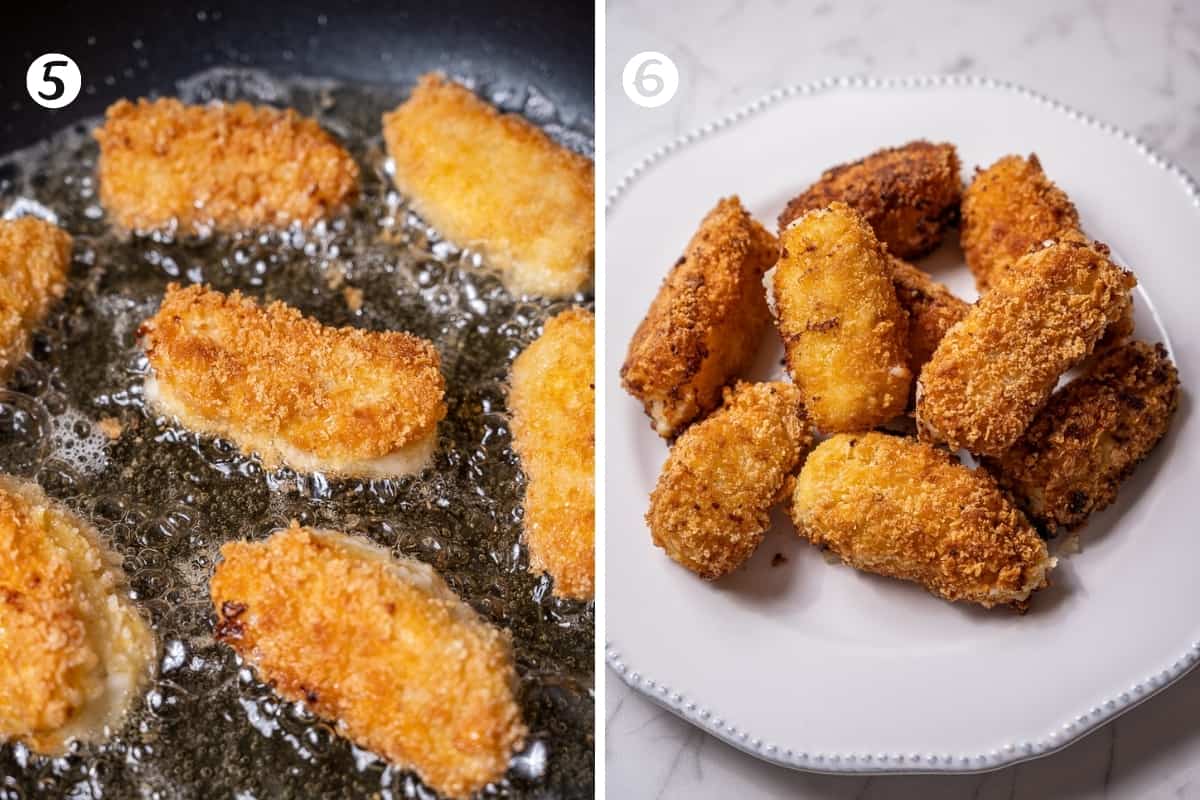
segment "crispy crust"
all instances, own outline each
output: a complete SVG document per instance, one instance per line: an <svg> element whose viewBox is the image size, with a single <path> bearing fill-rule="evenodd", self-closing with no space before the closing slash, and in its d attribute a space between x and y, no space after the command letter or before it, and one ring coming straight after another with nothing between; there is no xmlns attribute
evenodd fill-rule
<svg viewBox="0 0 1200 800"><path fill-rule="evenodd" d="M892 279L898 302L908 315L908 347L910 372L916 377L928 361L947 331L965 317L970 306L951 292L946 286L934 280L929 274L898 258L890 257Z"/></svg>
<svg viewBox="0 0 1200 800"><path fill-rule="evenodd" d="M509 399L515 448L528 479L525 502L524 529L533 572L549 572L554 579L554 594L589 601L594 595L595 476L594 457L595 374L594 317L584 309L572 308L548 321L541 336L516 358L512 367Z"/></svg>
<svg viewBox="0 0 1200 800"><path fill-rule="evenodd" d="M953 449L964 448L978 455L999 455L1017 439L1048 400L1060 376L1091 354L1106 329L1124 315L1135 278L1108 259L1106 247L1072 239L1060 241L1024 256L1004 279L972 306L966 317L947 333L920 375L917 404L917 418L922 439L947 443Z"/></svg>
<svg viewBox="0 0 1200 800"><path fill-rule="evenodd" d="M946 231L957 222L961 192L960 163L954 145L917 140L897 148L885 148L857 161L832 168L802 194L790 201L778 220L780 231L809 211L826 207L834 201L844 202L861 214L890 252L902 258L915 258L930 252L939 244Z"/></svg>
<svg viewBox="0 0 1200 800"><path fill-rule="evenodd" d="M64 295L72 248L72 237L55 225L33 217L22 217L14 220L0 220L0 385L7 379L28 350L30 335L43 318L53 303Z"/></svg>
<svg viewBox="0 0 1200 800"><path fill-rule="evenodd" d="M383 134L395 167L394 181L399 190L409 196L416 210L446 237L462 245L481 249L512 291L560 298L584 290L590 284L594 258L593 161L560 145L520 116L500 113L469 90L433 72L420 78L408 101L383 117Z"/></svg>
<svg viewBox="0 0 1200 800"><path fill-rule="evenodd" d="M223 230L286 225L297 220L307 225L347 209L358 194L359 169L350 155L314 121L293 111L242 103L187 106L170 97L157 100L119 101L108 108L104 125L93 132L101 147L98 167L100 199L116 224L136 232L176 225L183 233L195 233L212 226Z"/></svg>
<svg viewBox="0 0 1200 800"><path fill-rule="evenodd" d="M908 364L908 320L897 299L886 249L880 244L862 216L843 203L834 202L828 208L812 211L790 225L782 234L781 255L772 278L778 326L784 342L788 370L803 395L805 408L817 427L824 432L863 430L879 425L902 413L910 395L912 376Z"/></svg>
<svg viewBox="0 0 1200 800"><path fill-rule="evenodd" d="M38 752L57 755L66 751L69 740L98 741L106 735L105 727L117 728L137 691L154 670L155 642L147 624L129 602L119 560L103 546L95 530L63 508L51 502L37 486L0 475L0 740L17 739Z"/></svg>
<svg viewBox="0 0 1200 800"><path fill-rule="evenodd" d="M1179 379L1163 345L1132 342L1105 353L1088 372L1058 391L1016 443L1000 457L982 462L1013 495L1031 519L1050 535L1082 526L1091 513L1104 509L1115 500L1118 488L1163 437L1178 406Z"/></svg>
<svg viewBox="0 0 1200 800"><path fill-rule="evenodd" d="M726 388L724 406L689 429L674 443L652 495L646 518L654 543L666 551L668 556L706 580L714 580L736 569L753 554L769 525L769 510L777 501L786 478L793 473L813 443L812 434L804 417L799 393L791 383L738 383L734 389Z"/></svg>
<svg viewBox="0 0 1200 800"><path fill-rule="evenodd" d="M1080 230L1078 212L1065 193L1047 178L1036 155L1032 153L1027 159L1013 154L1003 157L984 170L978 170L963 196L961 242L965 257L981 294L989 289L999 273L1010 268L1018 259L1047 240L1057 240Z"/></svg>
<svg viewBox="0 0 1200 800"><path fill-rule="evenodd" d="M826 548L857 569L918 583L932 593L947 600L977 603L986 607L1008 603L1022 610L1033 591L1047 585L1046 575L1054 564L1043 541L1021 512L1006 499L989 474L962 466L950 454L916 440L872 432L836 435L813 449L800 473L793 498L792 517L800 533L816 545Z"/></svg>
<svg viewBox="0 0 1200 800"><path fill-rule="evenodd" d="M722 388L749 366L771 317L762 283L765 272L773 265L779 252L776 239L747 213L736 196L722 199L704 218L679 261L674 265L632 338L621 373L623 387L642 402L656 432L670 440L693 422L709 413L720 403Z"/></svg>
<svg viewBox="0 0 1200 800"><path fill-rule="evenodd" d="M161 405L190 428L229 438L247 451L257 452L269 467L281 462L301 468L296 452L310 456L322 468L335 473L360 474L357 465L410 448L435 436L436 424L445 416L444 385L438 354L430 342L405 333L326 327L278 301L264 307L237 292L227 295L197 285L182 289L171 283L158 313L139 328Z"/></svg>
<svg viewBox="0 0 1200 800"><path fill-rule="evenodd" d="M295 524L264 541L227 543L210 585L217 618L216 637L251 662L283 698L304 701L317 715L336 720L339 732L397 765L415 769L429 786L448 796L463 797L502 777L512 752L520 747L526 733L515 698L517 683L509 636L480 619L429 566L412 560L393 558L386 550L344 534L300 528Z"/></svg>

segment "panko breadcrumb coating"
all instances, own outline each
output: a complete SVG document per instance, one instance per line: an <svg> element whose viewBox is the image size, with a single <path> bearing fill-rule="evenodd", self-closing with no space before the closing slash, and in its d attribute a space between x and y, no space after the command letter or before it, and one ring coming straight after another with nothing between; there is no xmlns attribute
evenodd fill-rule
<svg viewBox="0 0 1200 800"><path fill-rule="evenodd" d="M27 216L12 220L0 220L0 383L6 381L28 350L31 333L44 317L52 304L64 294L72 247L72 237L55 225L37 218Z"/></svg>
<svg viewBox="0 0 1200 800"><path fill-rule="evenodd" d="M775 238L747 213L736 196L724 198L709 212L663 283L631 341L621 373L623 387L643 404L657 434L671 440L694 421L711 412L720 403L722 389L751 365L770 320L762 276L775 262L779 252Z"/></svg>
<svg viewBox="0 0 1200 800"><path fill-rule="evenodd" d="M927 273L900 259L892 257L890 261L892 270L892 278L898 302L908 315L908 347L910 372L917 377L948 330L964 318L970 306L951 292L947 287L936 281Z"/></svg>
<svg viewBox="0 0 1200 800"><path fill-rule="evenodd" d="M245 451L256 453L269 468L282 463L302 472L318 471L369 477L409 474L424 468L436 445L436 425L446 414L439 356L431 343L406 333L326 327L278 301L264 307L237 292L228 295L196 285L183 288L171 283L158 313L138 329L152 370L145 384L149 403L193 430L230 439Z"/></svg>
<svg viewBox="0 0 1200 800"><path fill-rule="evenodd" d="M771 278L778 326L785 344L787 369L803 395L805 409L819 430L826 432L862 430L877 426L902 413L910 395L912 374L909 368L907 316L898 301L887 253L861 215L842 203L834 202L828 209L813 210L790 225L781 235L781 256Z"/></svg>
<svg viewBox="0 0 1200 800"><path fill-rule="evenodd" d="M485 622L427 564L397 557L373 543L340 533L302 528L295 524L259 542L234 542L224 545L209 588L217 617L216 638L238 651L284 699L303 702L318 715L336 721L338 732L400 767L414 769L431 788L449 797L466 797L503 776L512 753L521 746L526 732L516 700L517 681L509 636Z"/></svg>
<svg viewBox="0 0 1200 800"><path fill-rule="evenodd" d="M307 225L345 210L358 194L359 169L353 159L317 122L294 112L240 102L230 104L186 105L171 97L157 100L119 101L108 108L104 125L93 132L101 147L98 165L99 196L111 219L123 229L142 231L176 226L182 233L197 233L211 227L230 230L269 226L284 227L296 220Z"/></svg>
<svg viewBox="0 0 1200 800"><path fill-rule="evenodd" d="M917 400L917 419L922 439L946 443L953 449L964 448L977 455L999 455L1017 440L1049 398L1061 375L1091 354L1107 328L1124 315L1136 279L1109 259L1106 247L1074 239L1057 242L1022 257L1007 277L972 306L966 317L947 333L920 375Z"/></svg>
<svg viewBox="0 0 1200 800"><path fill-rule="evenodd" d="M778 502L787 478L792 475L813 443L796 386L783 382L755 383L739 382L734 389L726 389L723 407L690 428L674 443L653 492L646 518L653 540L675 561L709 581L727 574L747 561L759 545L770 522L769 509Z"/></svg>
<svg viewBox="0 0 1200 800"><path fill-rule="evenodd" d="M1023 610L1032 592L1047 585L1047 574L1054 564L1043 541L1021 512L1008 501L989 474L964 467L949 453L917 440L875 432L836 435L814 448L797 479L790 511L800 534L857 569L917 583L945 600L973 602L988 607L1007 603Z"/></svg>
<svg viewBox="0 0 1200 800"><path fill-rule="evenodd" d="M38 753L61 755L72 740L97 742L119 727L127 710L155 667L155 641L147 624L130 602L118 557L108 551L93 528L66 509L50 501L36 485L0 475L0 741L19 740Z"/></svg>
<svg viewBox="0 0 1200 800"><path fill-rule="evenodd" d="M824 208L834 201L842 201L860 213L892 254L902 258L914 258L928 253L938 245L947 229L957 222L961 192L960 162L953 145L917 140L900 147L882 149L860 160L832 168L805 192L789 202L779 219L780 231L809 211Z"/></svg>
<svg viewBox="0 0 1200 800"><path fill-rule="evenodd" d="M394 168L394 185L409 197L416 210L448 240L481 250L512 292L563 298L585 289L590 284L594 258L593 162L555 142L541 130L516 114L502 114L467 89L435 73L421 76L408 101L383 117L383 133Z"/></svg>
<svg viewBox="0 0 1200 800"><path fill-rule="evenodd" d="M982 462L1013 495L1029 517L1049 535L1082 526L1091 513L1104 509L1115 500L1119 486L1164 436L1178 404L1179 379L1163 345L1132 342L1112 350L1096 360L1089 371L1058 391L1021 438L1000 457Z"/></svg>
<svg viewBox="0 0 1200 800"><path fill-rule="evenodd" d="M533 572L547 571L554 579L554 594L587 601L594 596L595 475L594 456L595 376L594 317L584 309L572 308L549 320L540 336L516 358L511 369L509 402L515 448L528 479L525 502L524 531Z"/></svg>
<svg viewBox="0 0 1200 800"><path fill-rule="evenodd" d="M961 245L980 292L988 291L998 274L1008 269L1024 255L1047 240L1057 240L1079 230L1080 221L1076 209L1065 193L1047 178L1036 155L1032 153L1027 159L1013 154L1003 157L984 170L977 170L974 178L964 193L962 203Z"/></svg>

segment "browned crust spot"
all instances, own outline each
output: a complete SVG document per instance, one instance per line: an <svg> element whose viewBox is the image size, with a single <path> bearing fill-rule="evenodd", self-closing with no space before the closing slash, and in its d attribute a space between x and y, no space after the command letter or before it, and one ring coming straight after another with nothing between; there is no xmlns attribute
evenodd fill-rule
<svg viewBox="0 0 1200 800"><path fill-rule="evenodd" d="M360 461L384 456L432 434L446 412L439 355L431 343L409 334L324 326L279 301L263 307L236 291L229 295L196 285L183 288L171 283L159 311L138 330L159 386L185 407L190 422L260 454L266 463L276 463L281 443L332 462Z"/></svg>
<svg viewBox="0 0 1200 800"><path fill-rule="evenodd" d="M0 220L0 383L5 382L28 349L30 335L56 300L64 295L72 248L72 239L65 231L43 220L28 216L12 220Z"/></svg>
<svg viewBox="0 0 1200 800"><path fill-rule="evenodd" d="M419 213L451 241L482 250L512 291L564 298L589 286L594 260L594 167L592 161L554 142L544 132L516 114L502 114L466 88L432 72L421 77L408 100L383 118L383 134L394 165L394 182L412 201Z"/></svg>
<svg viewBox="0 0 1200 800"><path fill-rule="evenodd" d="M788 203L778 220L780 231L809 211L825 207L835 201L844 202L862 215L891 253L902 258L915 258L930 252L939 244L945 232L957 222L961 192L960 162L953 144L917 140L899 147L881 149L862 159L827 170L816 183Z"/></svg>
<svg viewBox="0 0 1200 800"><path fill-rule="evenodd" d="M762 283L764 273L774 264L778 251L776 239L748 214L735 195L721 200L707 215L663 283L631 341L621 373L623 387L642 403L657 433L671 439L696 420L702 418L719 405L723 388L749 366L771 317Z"/></svg>
<svg viewBox="0 0 1200 800"><path fill-rule="evenodd" d="M224 230L287 225L295 221L308 225L347 209L358 195L359 170L353 159L317 122L291 111L239 102L188 106L171 97L155 100L119 101L108 108L104 125L93 132L101 147L98 168L100 198L112 220L122 228L138 231L176 226L184 233L195 233L211 225Z"/></svg>
<svg viewBox="0 0 1200 800"><path fill-rule="evenodd" d="M503 776L512 753L521 746L526 733L515 697L517 681L509 636L483 621L427 566L392 559L386 551L343 535L293 526L259 542L231 542L222 547L222 558L210 582L219 638L249 661L284 699L307 702L318 715L337 721L340 732L395 764L415 769L427 784L448 797L465 797Z"/></svg>
<svg viewBox="0 0 1200 800"><path fill-rule="evenodd" d="M1120 485L1163 437L1178 406L1179 388L1178 374L1161 344L1131 342L1101 355L1083 376L1076 378L1056 393L1018 441L998 458L984 459L984 464L1037 524L1050 535L1082 526L1091 514L1110 505L1115 499Z"/></svg>
<svg viewBox="0 0 1200 800"><path fill-rule="evenodd" d="M663 549L669 557L706 580L714 580L736 569L754 553L769 524L769 509L779 500L780 490L814 442L796 387L787 383L738 383L734 389L725 389L725 405L704 420L688 428L674 444L651 497L646 518L654 543Z"/></svg>
<svg viewBox="0 0 1200 800"><path fill-rule="evenodd" d="M963 196L961 243L967 263L975 277L977 287L981 293L989 289L999 273L1012 267L1021 257L1047 240L1056 240L1079 231L1080 222L1076 208L1063 191L1047 178L1036 155L1031 153L1028 158L1012 155L1002 157L986 169L978 170Z"/></svg>
<svg viewBox="0 0 1200 800"><path fill-rule="evenodd" d="M587 601L594 597L595 475L595 378L594 317L584 309L572 308L547 321L542 335L515 359L512 369L509 402L515 448L528 479L525 502L524 530L533 572L549 572L554 578L554 594Z"/></svg>

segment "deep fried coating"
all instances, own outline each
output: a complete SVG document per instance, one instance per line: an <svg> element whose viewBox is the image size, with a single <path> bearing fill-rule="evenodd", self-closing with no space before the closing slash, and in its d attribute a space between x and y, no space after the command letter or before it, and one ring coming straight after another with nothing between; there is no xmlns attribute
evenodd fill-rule
<svg viewBox="0 0 1200 800"><path fill-rule="evenodd" d="M1007 500L989 474L963 467L951 454L919 441L875 432L836 435L817 446L809 456L796 482L791 512L798 531L816 545L826 548L857 569L918 583L932 593L947 600L972 602L988 607L1008 603L1022 610L1033 591L1047 585L1047 574L1054 564L1043 541L1021 512Z"/></svg>
<svg viewBox="0 0 1200 800"><path fill-rule="evenodd" d="M337 721L337 731L401 767L414 769L428 785L446 796L463 797L504 776L511 753L521 746L526 732L515 697L517 682L509 636L485 622L453 592L432 568L415 560L392 557L388 551L369 542L340 533L301 528L295 524L263 541L227 543L211 581L211 596L217 616L216 638L238 651L284 699L305 702L317 715Z"/></svg>
<svg viewBox="0 0 1200 800"><path fill-rule="evenodd" d="M118 558L104 547L94 529L66 509L50 501L37 486L0 475L0 740L20 740L37 752L55 755L65 753L70 740L101 741L110 729L118 729L129 706L155 667L155 644L150 628L128 600L128 592Z"/></svg>
<svg viewBox="0 0 1200 800"><path fill-rule="evenodd" d="M561 298L585 289L590 284L594 258L593 161L562 146L520 116L500 113L471 91L434 73L421 76L408 101L383 117L384 136L394 167L394 181L420 214L445 237L461 245L480 249L511 291Z"/></svg>
<svg viewBox="0 0 1200 800"><path fill-rule="evenodd" d="M1112 350L1096 360L1089 371L1057 392L1019 440L1000 457L982 462L1013 495L1029 517L1050 535L1082 526L1090 515L1114 502L1119 486L1164 436L1178 403L1179 379L1163 345L1132 342Z"/></svg>
<svg viewBox="0 0 1200 800"><path fill-rule="evenodd" d="M671 440L688 425L712 411L720 403L722 388L748 368L756 353L770 319L762 277L775 262L779 251L775 238L748 214L736 196L722 199L704 218L680 259L671 270L632 338L621 374L623 387L643 404L658 435Z"/></svg>
<svg viewBox="0 0 1200 800"><path fill-rule="evenodd" d="M228 295L195 285L182 289L172 283L157 314L139 328L152 371L145 384L149 402L193 430L228 438L247 452L256 452L269 468L281 463L298 470L375 477L407 474L424 468L436 444L436 425L446 414L439 356L431 343L406 333L326 327L278 301L264 307L237 292Z"/></svg>
<svg viewBox="0 0 1200 800"><path fill-rule="evenodd" d="M1015 155L1004 156L985 170L979 170L963 195L961 243L968 265L975 277L977 287L982 294L989 289L999 273L1010 268L1018 259L1047 240L1057 240L1080 230L1078 213L1066 194L1047 178L1036 155L1032 154L1026 159Z"/></svg>
<svg viewBox="0 0 1200 800"><path fill-rule="evenodd" d="M707 580L719 578L745 563L759 545L770 522L769 510L778 500L786 479L792 474L812 445L812 434L804 417L799 391L790 383L738 383L734 389L726 389L724 405L709 417L689 428L674 444L653 492L646 518L654 542L675 561Z"/></svg>
<svg viewBox="0 0 1200 800"><path fill-rule="evenodd" d="M5 382L27 351L32 330L38 325L54 302L64 294L72 247L72 237L55 225L33 217L22 217L14 220L0 220L0 383Z"/></svg>
<svg viewBox="0 0 1200 800"><path fill-rule="evenodd" d="M231 230L264 226L285 226L296 220L307 225L345 210L358 194L359 169L353 159L317 122L292 111L242 103L187 106L170 97L157 100L119 101L108 108L105 124L93 132L101 147L98 166L99 196L111 219L125 229L140 231L176 226L182 233L196 233L212 227Z"/></svg>
<svg viewBox="0 0 1200 800"><path fill-rule="evenodd" d="M948 330L964 318L970 306L951 292L947 287L936 281L927 273L900 259L892 257L890 261L892 270L892 278L898 302L908 315L908 347L910 372L915 376L919 374Z"/></svg>
<svg viewBox="0 0 1200 800"><path fill-rule="evenodd" d="M554 594L584 600L594 597L595 476L594 457L595 374L594 317L586 310L575 308L563 312L547 322L542 335L517 357L511 369L509 402L515 446L528 479L525 502L524 529L533 572L547 571L554 579Z"/></svg>
<svg viewBox="0 0 1200 800"><path fill-rule="evenodd" d="M903 258L915 258L930 252L939 244L944 234L957 220L961 192L960 163L954 145L917 140L900 147L882 149L860 160L832 168L805 192L789 202L779 219L780 231L809 211L826 207L834 201L841 201L858 211L893 255Z"/></svg>
<svg viewBox="0 0 1200 800"><path fill-rule="evenodd" d="M1106 248L1074 239L1055 243L1022 257L1004 280L973 305L965 318L947 333L920 375L917 402L917 418L922 439L947 443L953 449L964 448L978 455L999 455L1019 437L1049 398L1061 374L1090 355L1106 329L1124 314L1136 279L1109 259Z"/></svg>
<svg viewBox="0 0 1200 800"><path fill-rule="evenodd" d="M861 215L839 201L826 208L807 213L781 234L781 257L771 277L778 325L784 341L788 371L802 393L806 410L820 431L829 432L863 430L879 425L903 412L910 393L912 377L908 364L908 320L898 301L887 253Z"/></svg>

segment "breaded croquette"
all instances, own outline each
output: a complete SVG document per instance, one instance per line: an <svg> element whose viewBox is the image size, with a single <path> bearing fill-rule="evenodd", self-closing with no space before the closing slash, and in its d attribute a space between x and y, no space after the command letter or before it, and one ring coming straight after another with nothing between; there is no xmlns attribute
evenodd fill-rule
<svg viewBox="0 0 1200 800"><path fill-rule="evenodd" d="M554 579L554 594L589 601L594 593L595 468L594 463L595 368L594 317L584 309L572 308L547 321L543 333L515 359L511 369L509 402L515 447L528 480L525 499L524 532L533 572L547 571Z"/></svg>
<svg viewBox="0 0 1200 800"><path fill-rule="evenodd" d="M1046 240L1057 240L1079 230L1079 218L1076 209L1065 193L1047 178L1036 155L1031 154L1027 159L1016 155L1005 156L984 170L979 170L963 195L961 241L965 257L981 293L988 290L999 272L1009 269L1018 259Z"/></svg>
<svg viewBox="0 0 1200 800"><path fill-rule="evenodd" d="M10 220L0 220L0 383L5 382L27 351L31 333L44 317L52 304L64 294L72 247L72 238L57 225L29 216Z"/></svg>
<svg viewBox="0 0 1200 800"><path fill-rule="evenodd" d="M803 395L805 409L821 432L855 431L875 427L902 413L910 395L912 376L908 364L908 320L897 299L888 254L862 216L844 204L836 201L827 208L811 211L791 224L782 234L780 259L773 272L772 283L778 325L785 344L787 369Z"/></svg>
<svg viewBox="0 0 1200 800"><path fill-rule="evenodd" d="M98 165L99 196L111 219L123 229L144 231L175 226L182 233L197 233L211 227L230 230L270 226L284 227L296 220L307 225L345 210L358 194L359 169L349 154L313 120L289 110L239 103L186 106L172 97L157 100L119 101L108 108L104 125L93 132L101 147Z"/></svg>
<svg viewBox="0 0 1200 800"><path fill-rule="evenodd" d="M837 435L820 444L810 454L796 482L790 513L801 535L857 569L914 582L946 600L972 602L988 607L1007 603L1023 610L1032 592L1047 585L1047 574L1054 564L1044 543L1022 513L1007 500L992 478L983 471L968 469L947 452L916 440L875 432Z"/></svg>
<svg viewBox="0 0 1200 800"><path fill-rule="evenodd" d="M384 136L394 167L394 182L421 215L449 240L481 250L510 291L561 298L583 290L590 284L594 258L593 162L563 147L519 115L501 114L466 88L434 73L422 76L407 101L383 117Z"/></svg>
<svg viewBox="0 0 1200 800"><path fill-rule="evenodd" d="M264 307L237 292L228 295L196 285L183 288L171 283L158 313L138 329L151 367L145 389L148 402L192 430L228 438L247 452L255 452L269 468L281 463L302 472L321 471L350 476L383 477L410 474L424 468L435 448L437 423L445 416L444 385L439 356L431 343L406 333L326 327L278 301Z"/></svg>
<svg viewBox="0 0 1200 800"><path fill-rule="evenodd" d="M775 238L744 209L736 195L719 201L715 208L709 212L661 286L632 339L621 373L623 387L635 398L642 402L656 432L669 440L719 405L723 388L751 365L770 319L762 278L776 260L779 251Z"/></svg>
<svg viewBox="0 0 1200 800"><path fill-rule="evenodd" d="M95 530L66 509L49 500L38 486L0 475L0 741L17 739L39 753L61 755L72 740L99 742L120 725L136 694L154 671L156 646L148 625L128 600L126 582L117 557L106 549Z"/></svg>
<svg viewBox="0 0 1200 800"><path fill-rule="evenodd" d="M983 463L1012 494L1029 517L1049 535L1081 527L1090 515L1114 502L1119 486L1162 438L1178 405L1179 379L1163 345L1132 342L1111 350L1096 360L1089 371L1057 392L1020 439L999 458L985 459Z"/></svg>
<svg viewBox="0 0 1200 800"><path fill-rule="evenodd" d="M1053 243L1021 258L1007 277L972 306L965 318L947 333L919 376L916 415L922 439L946 443L953 449L964 448L975 454L997 456L1015 442L1049 398L1061 375L1091 354L1107 328L1124 315L1136 279L1109 259L1106 247L1074 239Z"/></svg>
<svg viewBox="0 0 1200 800"><path fill-rule="evenodd" d="M936 281L927 273L900 259L892 257L890 261L892 270L892 278L898 302L908 315L908 347L910 372L916 377L929 359L948 330L964 318L970 306L951 292L947 287Z"/></svg>
<svg viewBox="0 0 1200 800"><path fill-rule="evenodd" d="M295 524L263 541L227 543L211 580L211 595L217 617L216 638L238 651L284 699L303 702L318 715L336 721L338 732L395 764L415 770L430 787L447 796L464 798L503 776L512 752L521 746L526 732L516 700L517 680L509 636L481 619L428 564L397 557L372 543L340 533L302 528Z"/></svg>
<svg viewBox="0 0 1200 800"><path fill-rule="evenodd" d="M914 258L928 253L938 245L947 229L957 222L961 192L960 162L953 145L917 140L900 147L882 149L860 160L832 168L802 194L790 201L779 218L780 231L809 211L824 208L834 201L842 201L860 213L892 254L902 258Z"/></svg>
<svg viewBox="0 0 1200 800"><path fill-rule="evenodd" d="M739 382L734 389L726 388L723 407L685 431L673 445L653 492L646 518L654 542L675 561L709 581L726 575L748 560L762 540L769 523L769 510L778 500L787 478L793 474L814 441L796 387L783 382L755 383Z"/></svg>

